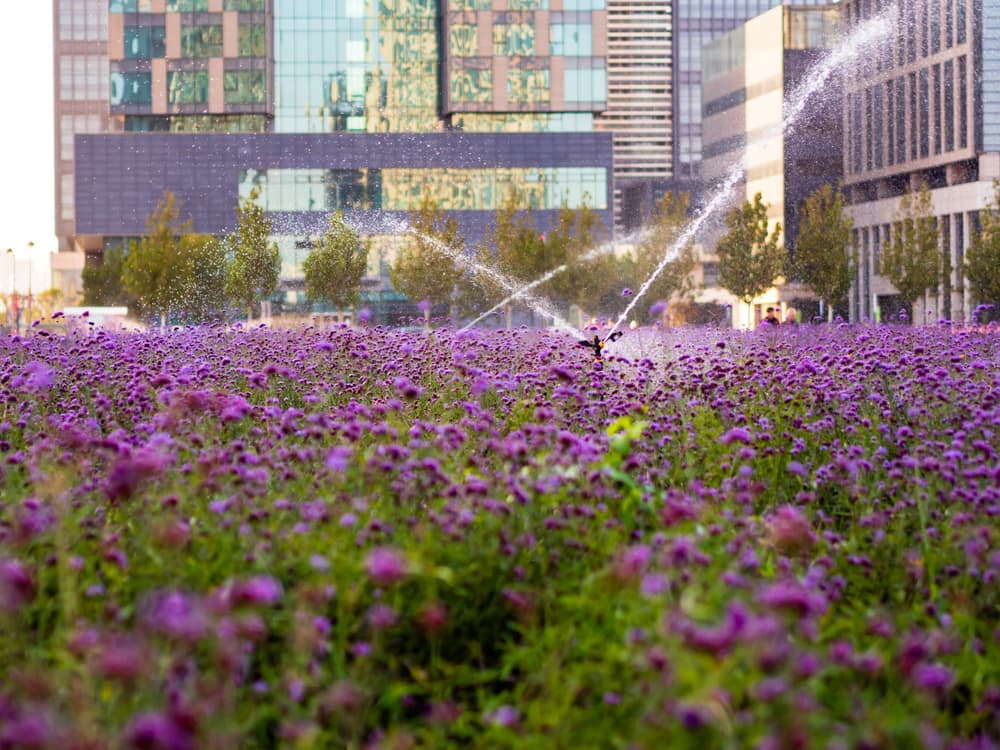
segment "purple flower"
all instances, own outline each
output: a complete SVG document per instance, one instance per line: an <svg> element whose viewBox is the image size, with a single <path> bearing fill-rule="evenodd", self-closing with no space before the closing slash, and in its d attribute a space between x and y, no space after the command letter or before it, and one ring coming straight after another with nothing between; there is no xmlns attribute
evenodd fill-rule
<svg viewBox="0 0 1000 750"><path fill-rule="evenodd" d="M24 373L20 382L20 388L26 392L37 393L49 390L52 386L54 381L52 368L40 361L29 361L24 367Z"/></svg>
<svg viewBox="0 0 1000 750"><path fill-rule="evenodd" d="M172 717L159 713L150 713L141 714L133 719L125 730L125 743L127 747L136 750L194 750L196 745L195 737L191 731L177 722Z"/></svg>
<svg viewBox="0 0 1000 750"><path fill-rule="evenodd" d="M759 594L758 601L767 606L780 610L788 611L801 616L819 615L826 611L827 605L826 599L819 593L808 589L794 581L784 581L772 585L766 588Z"/></svg>
<svg viewBox="0 0 1000 750"><path fill-rule="evenodd" d="M519 712L515 707L508 705L502 705L486 713L483 720L488 724L496 726L511 727L515 726L519 719Z"/></svg>
<svg viewBox="0 0 1000 750"><path fill-rule="evenodd" d="M379 603L372 606L368 611L366 619L369 625L375 630L384 630L393 627L398 621L398 617L394 609L387 605Z"/></svg>
<svg viewBox="0 0 1000 750"><path fill-rule="evenodd" d="M350 446L334 446L327 454L324 461L324 465L333 472L341 472L346 470L353 452Z"/></svg>
<svg viewBox="0 0 1000 750"><path fill-rule="evenodd" d="M34 584L30 574L26 568L19 560L0 560L0 612L12 612L18 610L34 598L35 590Z"/></svg>
<svg viewBox="0 0 1000 750"><path fill-rule="evenodd" d="M816 542L816 536L812 530L809 520L794 506L782 505L771 516L766 519L765 524L768 534L768 540L772 547L781 553L792 555L808 552L813 548Z"/></svg>
<svg viewBox="0 0 1000 750"><path fill-rule="evenodd" d="M147 627L182 641L196 642L209 633L209 621L203 604L197 597L177 591L167 591L153 596L144 606L145 611L143 619Z"/></svg>
<svg viewBox="0 0 1000 750"><path fill-rule="evenodd" d="M634 293L632 289L627 287L622 289L621 294L622 298L627 298L633 295Z"/></svg>
<svg viewBox="0 0 1000 750"><path fill-rule="evenodd" d="M752 443L752 434L747 429L740 427L734 427L729 430L719 438L719 442L725 445L729 445L735 442L747 444Z"/></svg>
<svg viewBox="0 0 1000 750"><path fill-rule="evenodd" d="M366 557L364 563L365 570L368 576L378 585L391 585L403 579L407 572L407 566L405 558L395 549L384 547L380 547L370 551Z"/></svg>
<svg viewBox="0 0 1000 750"><path fill-rule="evenodd" d="M954 681L954 674L951 669L937 663L921 663L916 666L912 672L911 679L916 686L928 692L935 694L941 694L950 688Z"/></svg>
<svg viewBox="0 0 1000 750"><path fill-rule="evenodd" d="M269 576L255 576L250 578L235 581L232 585L230 592L230 600L234 605L269 606L276 604L280 599L283 593L282 587L279 581Z"/></svg>

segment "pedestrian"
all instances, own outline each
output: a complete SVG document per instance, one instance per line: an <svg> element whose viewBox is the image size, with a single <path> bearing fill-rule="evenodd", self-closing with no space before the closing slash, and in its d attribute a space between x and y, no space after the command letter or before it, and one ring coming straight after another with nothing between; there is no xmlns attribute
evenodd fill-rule
<svg viewBox="0 0 1000 750"><path fill-rule="evenodd" d="M773 307L768 307L766 310L766 315L761 321L760 326L777 326L781 323L775 314L775 311Z"/></svg>
<svg viewBox="0 0 1000 750"><path fill-rule="evenodd" d="M797 314L795 310L790 307L786 312L784 322L785 324L794 325L798 323Z"/></svg>

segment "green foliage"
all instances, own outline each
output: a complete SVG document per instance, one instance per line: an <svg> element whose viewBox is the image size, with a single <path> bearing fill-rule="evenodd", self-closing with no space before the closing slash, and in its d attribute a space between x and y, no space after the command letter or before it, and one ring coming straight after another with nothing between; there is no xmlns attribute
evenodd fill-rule
<svg viewBox="0 0 1000 750"><path fill-rule="evenodd" d="M125 253L122 247L111 247L104 250L100 265L86 265L82 272L84 296L84 304L96 306L125 306L134 307L135 299L126 291L123 280Z"/></svg>
<svg viewBox="0 0 1000 750"><path fill-rule="evenodd" d="M972 234L972 243L966 252L965 273L968 280L972 297L975 302L981 304L992 304L1000 307L1000 180L994 180L994 196L985 209L980 212L980 230Z"/></svg>
<svg viewBox="0 0 1000 750"><path fill-rule="evenodd" d="M342 211L330 216L328 227L319 245L310 252L303 263L307 295L310 299L327 302L339 309L349 308L357 302L360 292L361 281L367 266L367 244L362 243L357 233L345 222Z"/></svg>
<svg viewBox="0 0 1000 750"><path fill-rule="evenodd" d="M720 238L716 250L719 261L719 274L721 285L742 301L749 304L753 298L763 293L772 286L781 273L786 253L780 242L781 224L776 222L773 231L768 235L768 205L763 202L761 193L756 193L752 202L748 201L728 213L726 219L728 231Z"/></svg>
<svg viewBox="0 0 1000 750"><path fill-rule="evenodd" d="M252 310L255 303L270 296L276 290L281 266L281 259L278 244L270 240L272 225L263 208L257 202L260 195L260 186L255 186L249 196L241 200L238 210L238 224L235 233L228 238L228 248L231 258L225 280L225 290L229 297L246 308L248 319L252 317Z"/></svg>
<svg viewBox="0 0 1000 750"><path fill-rule="evenodd" d="M652 222L635 247L633 286L637 287L653 275L669 249L675 244L686 226L690 196L686 193L666 192L657 204ZM649 299L668 301L677 296L682 297L692 291L694 271L697 263L693 243L689 242L678 250L677 256L667 263L648 289Z"/></svg>
<svg viewBox="0 0 1000 750"><path fill-rule="evenodd" d="M174 193L167 190L154 212L147 220L147 234L137 242L133 242L124 260L122 278L126 291L135 298L138 314L156 313L163 319L173 310L182 310L190 283L191 268L186 258L182 238L191 232L192 220L181 221Z"/></svg>
<svg viewBox="0 0 1000 750"><path fill-rule="evenodd" d="M924 183L917 192L910 192L903 196L896 214L890 242L882 247L880 266L880 273L890 280L897 291L903 304L908 307L928 291L937 287L943 275L943 259L938 247L938 232L932 209L930 191Z"/></svg>
<svg viewBox="0 0 1000 750"><path fill-rule="evenodd" d="M432 304L449 303L454 301L458 286L465 276L464 266L458 259L465 255L464 240L460 234L457 220L440 209L429 194L425 194L419 206L410 213L410 225L413 230L400 250L390 271L390 279L393 287L414 302L426 300Z"/></svg>
<svg viewBox="0 0 1000 750"><path fill-rule="evenodd" d="M846 306L847 299L854 271L850 243L853 220L844 213L844 204L842 192L826 183L805 199L801 212L801 221L793 255L790 261L791 275L799 279L821 299L826 302L829 309Z"/></svg>
<svg viewBox="0 0 1000 750"><path fill-rule="evenodd" d="M225 294L226 260L225 249L214 237L191 233L192 220L181 221L174 194L165 190L164 197L147 221L147 234L132 244L123 261L122 278L125 289L133 298L135 311L140 315L158 315L162 323L175 314L187 321L205 320L220 312L224 306Z"/></svg>
<svg viewBox="0 0 1000 750"><path fill-rule="evenodd" d="M555 267L566 265L566 270L554 276L549 286L554 296L566 303L584 308L593 307L594 301L606 296L617 286L616 260L611 253L594 254L606 240L607 230L597 212L586 205L577 211L564 206L561 210L555 225L544 237L545 255Z"/></svg>
<svg viewBox="0 0 1000 750"><path fill-rule="evenodd" d="M182 237L180 243L186 267L186 282L180 308L188 321L203 321L221 317L225 309L227 273L229 266L227 250L223 242L209 235L192 234Z"/></svg>

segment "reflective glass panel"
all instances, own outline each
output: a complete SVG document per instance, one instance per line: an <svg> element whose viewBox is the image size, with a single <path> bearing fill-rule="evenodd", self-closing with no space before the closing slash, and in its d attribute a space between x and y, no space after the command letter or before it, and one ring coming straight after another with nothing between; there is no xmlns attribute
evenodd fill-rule
<svg viewBox="0 0 1000 750"><path fill-rule="evenodd" d="M243 24L238 27L238 55L241 57L266 57L267 46L264 26L260 25Z"/></svg>
<svg viewBox="0 0 1000 750"><path fill-rule="evenodd" d="M224 95L226 104L265 103L265 71L233 71L224 73Z"/></svg>
<svg viewBox="0 0 1000 750"><path fill-rule="evenodd" d="M130 73L112 72L110 78L110 105L151 104L151 74L147 72L143 73Z"/></svg>
<svg viewBox="0 0 1000 750"><path fill-rule="evenodd" d="M223 53L223 33L221 25L211 25L207 26L181 26L181 55L188 58L221 57Z"/></svg>
<svg viewBox="0 0 1000 750"><path fill-rule="evenodd" d="M168 72L167 81L167 104L204 104L208 102L208 86L209 80L207 71L182 71L178 72Z"/></svg>

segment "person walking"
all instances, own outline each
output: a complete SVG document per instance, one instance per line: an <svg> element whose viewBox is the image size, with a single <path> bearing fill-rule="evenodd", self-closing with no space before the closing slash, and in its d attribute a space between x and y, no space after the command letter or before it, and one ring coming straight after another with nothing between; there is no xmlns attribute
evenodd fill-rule
<svg viewBox="0 0 1000 750"><path fill-rule="evenodd" d="M764 327L777 326L781 323L775 314L775 311L773 307L766 308L766 316L760 321L760 326Z"/></svg>

